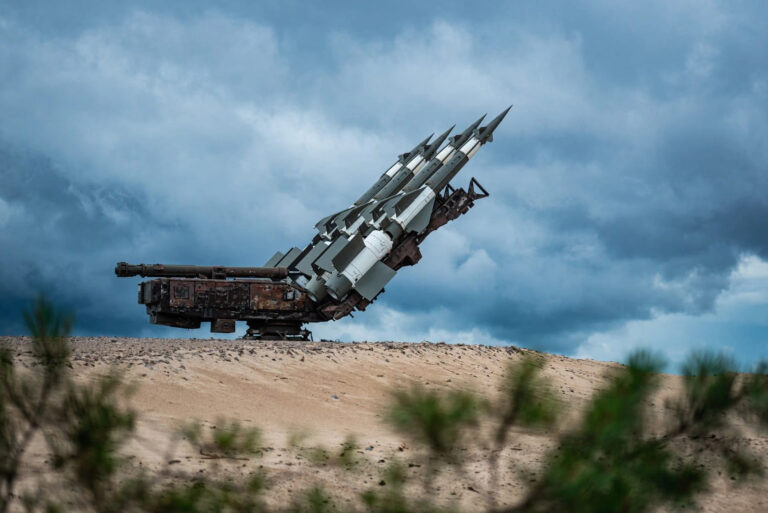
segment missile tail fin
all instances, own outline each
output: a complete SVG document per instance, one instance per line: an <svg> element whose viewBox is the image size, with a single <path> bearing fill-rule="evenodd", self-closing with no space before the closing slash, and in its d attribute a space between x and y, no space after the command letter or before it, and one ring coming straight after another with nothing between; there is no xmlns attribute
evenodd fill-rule
<svg viewBox="0 0 768 513"><path fill-rule="evenodd" d="M383 289L386 284L387 284L397 272L380 261L378 261L373 266L354 286L355 290L368 301L372 301Z"/></svg>

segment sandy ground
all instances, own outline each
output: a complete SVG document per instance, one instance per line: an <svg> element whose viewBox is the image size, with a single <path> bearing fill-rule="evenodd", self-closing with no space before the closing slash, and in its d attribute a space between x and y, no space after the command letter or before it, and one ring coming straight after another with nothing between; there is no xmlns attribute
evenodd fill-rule
<svg viewBox="0 0 768 513"><path fill-rule="evenodd" d="M333 492L339 502L356 501L361 491L380 484L383 470L393 461L400 461L417 481L423 471L418 451L408 439L393 432L384 422L384 414L392 389L414 383L441 390L467 388L491 397L498 392L506 365L520 359L526 351L515 348L422 343L259 342L234 340L91 338L73 338L73 371L78 379L88 380L117 366L135 389L129 401L139 414L137 435L127 448L137 466L154 469L169 466L178 473L221 472L183 443L174 444L174 434L182 424L196 420L210 430L224 418L262 429L265 448L264 456L228 464L227 471L247 475L264 467L272 478L271 501L282 501L297 491L318 484ZM482 440L475 440L465 448L469 463L466 474L448 473L435 482L440 499L474 512L484 509L488 494L493 494L501 504L515 504L529 484L535 481L539 464L554 444L553 434L516 431L501 458L506 468L498 490L488 490L485 460L490 449ZM606 374L616 370L618 364L548 356L544 372L572 422L581 405L604 384ZM700 503L701 511L768 511L768 479L756 480L735 489L728 475L721 474L711 483L711 491ZM334 454L349 435L355 436L359 448L355 454L361 462L351 474L335 466L310 461L307 449L322 446ZM679 377L664 375L659 396L651 403L655 415L664 416L664 396L679 391ZM22 367L30 362L28 340L20 337L0 337L0 343L11 345ZM768 463L768 436L752 433L741 440ZM34 475L45 456L41 445L34 447L27 474ZM300 440L298 448L290 448L290 439Z"/></svg>

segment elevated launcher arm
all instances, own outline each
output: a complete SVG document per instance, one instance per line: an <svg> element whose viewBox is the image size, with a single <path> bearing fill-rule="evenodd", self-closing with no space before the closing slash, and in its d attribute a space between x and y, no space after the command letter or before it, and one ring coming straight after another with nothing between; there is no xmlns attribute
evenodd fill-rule
<svg viewBox="0 0 768 513"><path fill-rule="evenodd" d="M402 267L414 265L422 258L418 247L429 234L451 221L467 213L469 209L473 207L475 201L490 196L487 191L473 176L466 191L462 188L456 189L449 184L442 193L438 196L427 227L421 234L412 233L393 249L383 262L396 270Z"/></svg>
<svg viewBox="0 0 768 513"><path fill-rule="evenodd" d="M152 264L142 264L134 265L123 262L118 262L115 268L115 274L119 277L131 277L135 276L148 277L206 278L211 279L244 278L266 278L274 280L282 280L293 274L287 267L235 267L213 266L174 265Z"/></svg>
<svg viewBox="0 0 768 513"><path fill-rule="evenodd" d="M475 201L490 196L487 191L473 176L466 191L464 188L455 189L448 184L444 191L438 196L427 227L421 234L412 233L396 246L392 250L383 261L387 265L396 271L402 267L415 265L422 257L419 246L428 235L442 226L468 212L474 205ZM328 319L338 320L348 315L355 309L363 311L372 301L365 299L358 292L353 292L341 303L327 301L319 308Z"/></svg>

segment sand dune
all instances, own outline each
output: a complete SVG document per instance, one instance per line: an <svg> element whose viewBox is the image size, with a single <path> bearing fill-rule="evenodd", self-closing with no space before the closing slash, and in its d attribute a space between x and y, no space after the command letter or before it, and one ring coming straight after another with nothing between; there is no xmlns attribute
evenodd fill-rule
<svg viewBox="0 0 768 513"><path fill-rule="evenodd" d="M393 458L403 462L414 476L420 473L417 450L383 423L383 412L393 388L415 382L438 389L467 388L491 396L497 392L506 365L521 358L525 351L515 348L422 343L400 343L262 342L231 340L92 338L73 338L73 370L78 379L87 379L108 371L111 366L119 367L136 389L130 400L140 417L137 437L129 447L142 467L159 468L173 458L179 471L192 472L206 471L208 462L183 445L172 446L173 433L181 424L198 419L209 430L223 417L262 429L267 450L263 458L244 461L234 472L250 473L262 464L274 478L272 500L282 500L294 491L318 483L337 493L341 501L354 500L360 491L381 481L380 472ZM437 481L442 500L456 502L469 510L480 510L485 506L484 494L493 492L501 503L515 503L528 483L536 479L537 466L554 443L551 435L517 431L502 458L523 468L505 472L499 491L486 490L487 473L483 463L488 450L481 442L468 448L469 471L463 476L448 473ZM573 419L579 408L604 382L605 374L618 368L617 364L549 356L545 371L564 407L568 408ZM720 475L713 484L712 491L702 503L703 511L768 511L768 486L763 479L732 489L728 475ZM299 451L288 448L288 439L304 432L303 446L338 447L347 436L354 435L360 447L358 456L363 462L352 476L335 467L313 464ZM22 366L29 365L28 339L0 336L0 343L12 345ZM663 414L663 396L679 390L679 378L666 375L654 411ZM768 437L752 434L742 441L768 460Z"/></svg>

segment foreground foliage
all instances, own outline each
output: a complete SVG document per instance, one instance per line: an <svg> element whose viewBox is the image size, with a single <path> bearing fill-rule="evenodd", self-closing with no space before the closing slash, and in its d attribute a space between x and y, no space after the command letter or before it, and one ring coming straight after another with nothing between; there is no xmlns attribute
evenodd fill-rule
<svg viewBox="0 0 768 513"><path fill-rule="evenodd" d="M298 512L359 511L378 513L449 511L451 506L434 501L434 477L449 471L485 500L487 511L645 512L660 506L692 503L706 488L713 472L721 468L738 481L762 474L763 464L738 443L738 421L757 427L768 428L768 366L762 364L751 374L738 374L733 360L707 352L693 355L683 368L683 394L666 400L667 417L651 426L649 404L658 387L663 362L649 353L636 352L579 413L579 423L560 432L557 415L565 406L556 401L542 372L547 362L542 356L529 356L511 365L497 395L483 398L466 391L441 392L417 386L394 391L386 419L422 453L424 469L422 482L410 484L403 464L394 460L382 474L380 484L362 492L358 503L340 508L334 504L332 492L317 488L297 492L281 507L267 507L270 475L260 471L246 478L189 476L170 481L168 468L153 473L137 471L124 449L135 430L136 414L124 403L130 389L115 372L88 384L76 383L70 375L68 335L72 323L42 298L26 319L32 338L33 367L30 372L18 373L12 353L0 347L0 513L7 512L14 502L29 511L257 512L275 511ZM519 503L510 507L497 504L502 455L521 430L559 432L556 448L548 456ZM215 431L190 423L178 435L218 470L245 457L258 457L262 451L260 431L221 419ZM48 476L20 494L17 489L26 455L34 438L43 439L50 454ZM321 448L297 451L315 464L335 465L349 472L350 487L358 461L355 439L348 439L339 452ZM487 478L479 483L467 472L466 447L488 447Z"/></svg>

